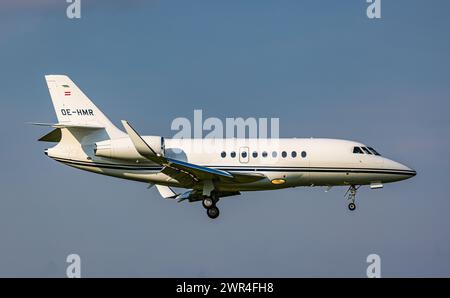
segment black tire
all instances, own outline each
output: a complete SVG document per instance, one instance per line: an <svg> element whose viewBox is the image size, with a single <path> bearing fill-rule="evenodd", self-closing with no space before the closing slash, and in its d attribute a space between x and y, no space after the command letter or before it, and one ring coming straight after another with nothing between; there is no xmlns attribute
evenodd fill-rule
<svg viewBox="0 0 450 298"><path fill-rule="evenodd" d="M349 203L348 207L350 211L354 211L356 209L356 205L353 203Z"/></svg>
<svg viewBox="0 0 450 298"><path fill-rule="evenodd" d="M211 217L209 218L214 219L218 217L220 213L219 209L215 206L213 207L212 207L208 209L207 208L207 213L208 217Z"/></svg>
<svg viewBox="0 0 450 298"><path fill-rule="evenodd" d="M214 207L214 200L210 197L206 197L202 200L202 204L205 209L208 209Z"/></svg>

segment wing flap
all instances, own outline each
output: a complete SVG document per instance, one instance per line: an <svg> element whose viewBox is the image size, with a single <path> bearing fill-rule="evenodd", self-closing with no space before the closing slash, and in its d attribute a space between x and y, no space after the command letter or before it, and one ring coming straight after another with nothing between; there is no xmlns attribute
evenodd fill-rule
<svg viewBox="0 0 450 298"><path fill-rule="evenodd" d="M206 180L211 179L218 176L225 178L233 178L233 175L225 171L220 170L207 167L200 166L193 164L169 158L167 158L168 166L172 167L181 171L185 171L186 172L191 173L196 177L201 180Z"/></svg>
<svg viewBox="0 0 450 298"><path fill-rule="evenodd" d="M198 179L189 173L178 171L180 170L173 168L165 166L161 171L163 173L172 178L176 180L181 184L188 188L193 186L194 185L198 182Z"/></svg>

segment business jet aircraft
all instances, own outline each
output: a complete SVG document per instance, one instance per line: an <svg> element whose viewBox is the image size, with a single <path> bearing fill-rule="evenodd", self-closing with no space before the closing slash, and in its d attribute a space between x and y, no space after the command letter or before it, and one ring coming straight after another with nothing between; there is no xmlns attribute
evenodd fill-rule
<svg viewBox="0 0 450 298"><path fill-rule="evenodd" d="M156 186L162 197L168 199L188 200L190 202L201 201L210 218L218 218L219 210L216 205L220 198L237 195L244 191L275 190L289 187L306 186L348 186L347 196L349 210L356 210L355 199L358 188L362 185L370 185L371 189L382 188L383 184L407 179L416 175L415 171L404 165L381 156L375 149L358 142L334 139L295 138L287 139L222 139L218 140L198 139L167 139L160 136L142 136L126 121L121 121L126 133L117 128L110 121L68 77L63 75L47 75L45 77L58 120L57 124L32 123L38 125L50 126L55 129L38 140L58 143L44 152L47 156L57 161L70 166L95 173L148 183ZM172 187L189 189L181 193L175 192Z"/></svg>

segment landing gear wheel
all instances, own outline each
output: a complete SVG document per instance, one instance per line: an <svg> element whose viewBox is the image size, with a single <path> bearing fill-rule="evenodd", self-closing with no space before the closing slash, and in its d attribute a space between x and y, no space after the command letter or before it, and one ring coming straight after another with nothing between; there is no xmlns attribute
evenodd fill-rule
<svg viewBox="0 0 450 298"><path fill-rule="evenodd" d="M202 204L205 209L208 209L214 206L214 202L212 198L210 197L206 197L202 200Z"/></svg>
<svg viewBox="0 0 450 298"><path fill-rule="evenodd" d="M350 186L345 195L350 202L348 205L348 209L353 212L356 208L355 202L357 191L358 190L360 186L350 185Z"/></svg>
<svg viewBox="0 0 450 298"><path fill-rule="evenodd" d="M355 203L349 203L348 207L350 211L354 211L356 208L356 207Z"/></svg>
<svg viewBox="0 0 450 298"><path fill-rule="evenodd" d="M214 219L218 217L220 213L218 208L215 206L212 207L208 209L207 208L207 213L208 217L211 217L209 218Z"/></svg>

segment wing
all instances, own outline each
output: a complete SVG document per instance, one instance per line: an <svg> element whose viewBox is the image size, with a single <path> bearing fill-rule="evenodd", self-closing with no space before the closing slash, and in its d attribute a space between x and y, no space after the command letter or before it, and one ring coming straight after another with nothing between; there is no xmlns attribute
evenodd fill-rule
<svg viewBox="0 0 450 298"><path fill-rule="evenodd" d="M155 163L159 164L164 167L161 172L176 180L184 187L191 188L196 184L206 180L219 181L225 183L245 183L257 181L265 178L265 176L257 173L251 174L237 173L233 173L208 167L201 166L178 160L162 156L155 153L155 152L127 121L121 121L136 149L140 155Z"/></svg>

